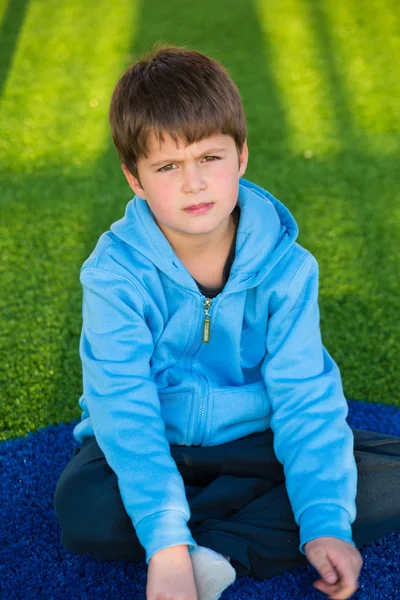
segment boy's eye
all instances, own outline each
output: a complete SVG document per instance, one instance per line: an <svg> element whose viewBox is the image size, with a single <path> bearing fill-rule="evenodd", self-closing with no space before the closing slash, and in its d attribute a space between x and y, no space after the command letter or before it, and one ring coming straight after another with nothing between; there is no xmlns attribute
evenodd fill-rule
<svg viewBox="0 0 400 600"><path fill-rule="evenodd" d="M170 170L172 170L167 167L172 167L173 165L171 164L169 165L167 165L159 169L158 168L158 172L165 172Z"/></svg>
<svg viewBox="0 0 400 600"><path fill-rule="evenodd" d="M173 167L173 164L170 164L158 169L158 172L165 172L172 171L173 169L168 167ZM208 162L212 162L215 160L219 160L220 157L214 156L205 156L204 159L214 159L211 161L205 161Z"/></svg>

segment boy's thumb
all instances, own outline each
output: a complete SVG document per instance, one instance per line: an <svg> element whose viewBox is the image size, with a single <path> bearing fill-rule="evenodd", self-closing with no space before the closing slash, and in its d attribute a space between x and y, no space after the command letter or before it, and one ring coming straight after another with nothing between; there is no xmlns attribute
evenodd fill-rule
<svg viewBox="0 0 400 600"><path fill-rule="evenodd" d="M323 577L326 581L326 582L331 584L336 582L337 578L337 575L333 572L331 570L329 571L323 575Z"/></svg>
<svg viewBox="0 0 400 600"><path fill-rule="evenodd" d="M327 556L325 551L321 549L312 554L308 558L309 560L317 570L322 578L328 583L332 584L336 582L338 577Z"/></svg>

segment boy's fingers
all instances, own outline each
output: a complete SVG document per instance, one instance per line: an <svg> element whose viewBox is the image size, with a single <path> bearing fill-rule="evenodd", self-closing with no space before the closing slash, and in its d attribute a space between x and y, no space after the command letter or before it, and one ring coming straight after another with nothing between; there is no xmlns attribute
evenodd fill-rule
<svg viewBox="0 0 400 600"><path fill-rule="evenodd" d="M323 593L327 594L330 600L345 600L351 596L358 588L358 577L362 564L362 559L358 552L344 546L340 552L340 544L337 548L334 544L325 548L323 544L311 543L306 550L307 557L309 561L319 573L322 578L313 583L314 587ZM329 575L333 576L331 580Z"/></svg>
<svg viewBox="0 0 400 600"><path fill-rule="evenodd" d="M358 580L353 578L350 574L347 574L337 579L336 583L330 585L326 583L324 579L319 579L312 584L320 591L332 598L339 600L343 598L349 598L355 592L358 587Z"/></svg>
<svg viewBox="0 0 400 600"><path fill-rule="evenodd" d="M332 585L327 584L322 580L318 580L313 583L313 586L321 592L327 594L331 598L337 600L346 599L350 597L358 588L358 583L349 578L343 578L336 583Z"/></svg>
<svg viewBox="0 0 400 600"><path fill-rule="evenodd" d="M338 600L342 598L347 598L353 594L358 587L349 573L337 575L338 574L323 548L316 548L314 552L310 552L308 559L323 578L315 582L317 589L333 598L337 597Z"/></svg>
<svg viewBox="0 0 400 600"><path fill-rule="evenodd" d="M318 585L318 589L332 598L339 600L349 598L356 590L358 586L357 584L349 574L343 575L340 578L337 573L330 564L324 563L319 570L323 578L314 582ZM333 577L329 577L328 574L333 575Z"/></svg>

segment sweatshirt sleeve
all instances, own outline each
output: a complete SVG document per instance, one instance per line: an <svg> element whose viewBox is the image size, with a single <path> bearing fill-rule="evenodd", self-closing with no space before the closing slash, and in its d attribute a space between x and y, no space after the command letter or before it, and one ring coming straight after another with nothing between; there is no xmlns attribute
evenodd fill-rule
<svg viewBox="0 0 400 600"><path fill-rule="evenodd" d="M351 526L356 516L357 470L354 455L354 435L346 421L348 406L343 392L341 378L338 367L322 344L319 321L320 317L318 303L318 262L309 252L293 278L285 297L279 300L269 317L266 340L266 354L263 364L263 375L272 409L270 426L274 434L274 452L284 468L287 490L296 522L300 529L300 551L305 554L304 547L307 542L320 536L330 536L342 539L353 544Z"/></svg>
<svg viewBox="0 0 400 600"><path fill-rule="evenodd" d="M150 363L154 348L151 332L145 320L145 303L132 280L95 268L87 267L82 269L80 278L83 287L82 328L80 343L80 355L82 363L83 392L97 442L111 468L116 474L123 504L132 522L139 540L146 552L146 563L158 550L177 545L188 545L190 554L197 546L187 525L190 513L183 480L171 455L168 441L165 435L165 425L161 415L157 387L151 376Z"/></svg>

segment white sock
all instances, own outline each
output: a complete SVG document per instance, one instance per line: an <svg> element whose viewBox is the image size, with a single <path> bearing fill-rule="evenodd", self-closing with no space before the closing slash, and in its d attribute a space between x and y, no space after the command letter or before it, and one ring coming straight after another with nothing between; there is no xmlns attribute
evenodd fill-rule
<svg viewBox="0 0 400 600"><path fill-rule="evenodd" d="M199 600L218 600L225 589L235 581L236 577L236 571L225 557L219 553L203 546L198 546L194 552L190 555L192 561L193 569Z"/></svg>

